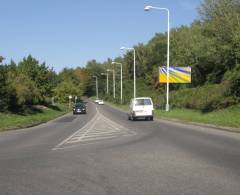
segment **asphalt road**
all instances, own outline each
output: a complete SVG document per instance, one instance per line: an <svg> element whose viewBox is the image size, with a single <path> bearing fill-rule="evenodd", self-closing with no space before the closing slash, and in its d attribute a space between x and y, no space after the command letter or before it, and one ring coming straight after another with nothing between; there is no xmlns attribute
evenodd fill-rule
<svg viewBox="0 0 240 195"><path fill-rule="evenodd" d="M58 195L63 194L95 194L99 195L104 194L122 195L133 194L147 195L152 194L175 194L179 195L188 194L194 195L213 194L222 195L240 194L240 138L239 134L192 126L156 121L128 121L126 114L105 105L99 107L89 101L87 115L74 115L70 114L37 127L0 133L0 194L26 195L31 194L37 195L54 194Z"/></svg>

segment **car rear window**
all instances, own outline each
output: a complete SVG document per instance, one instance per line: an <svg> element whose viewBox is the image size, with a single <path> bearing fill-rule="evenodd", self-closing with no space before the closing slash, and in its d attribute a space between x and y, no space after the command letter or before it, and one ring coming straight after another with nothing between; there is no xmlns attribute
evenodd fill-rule
<svg viewBox="0 0 240 195"><path fill-rule="evenodd" d="M135 101L135 105L138 106L148 105L152 105L151 100L149 99L136 99Z"/></svg>
<svg viewBox="0 0 240 195"><path fill-rule="evenodd" d="M75 107L81 108L86 106L82 103L78 103L80 104L76 104Z"/></svg>

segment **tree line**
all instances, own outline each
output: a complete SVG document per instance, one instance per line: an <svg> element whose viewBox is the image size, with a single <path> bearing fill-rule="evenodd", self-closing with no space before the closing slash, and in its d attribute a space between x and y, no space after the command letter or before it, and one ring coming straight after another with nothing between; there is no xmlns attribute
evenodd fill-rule
<svg viewBox="0 0 240 195"><path fill-rule="evenodd" d="M74 68L76 69L67 68L63 69L58 75L53 69L48 67L45 63L40 63L30 55L28 57L24 58L17 65L13 60L8 64L3 64L4 61L4 57L0 56L0 111L3 112L9 111L18 112L22 112L26 108L38 104L48 105L52 103L53 98L59 102L65 102L68 100L68 96L71 95L80 97L84 94L87 78L87 74L85 70L81 68Z"/></svg>
<svg viewBox="0 0 240 195"><path fill-rule="evenodd" d="M239 103L240 99L240 0L204 0L198 8L200 19L194 21L190 26L183 26L171 29L170 38L170 65L179 66L190 66L192 69L192 84L170 84L170 106L175 107L197 109L204 111L210 111L216 109L224 108ZM123 64L123 103L128 103L133 94L133 53L130 51L123 55L100 63L95 60L88 61L84 68L65 68L60 73L56 73L53 69L48 67L45 63L40 63L30 55L17 64L12 61L8 64L4 64L4 57L0 57L0 111L9 111L20 110L35 104L50 104L52 96L57 101L63 102L68 100L68 96L95 95L95 80L91 77L94 75L98 76L99 82L99 95L107 100L120 103L120 67L111 64L112 60ZM140 43L134 46L136 53L137 96L149 96L153 98L155 107L164 108L165 104L166 85L159 83L158 67L166 65L167 58L166 54L167 42L167 33L156 33L154 37L146 44ZM116 100L112 96L112 76L109 71L109 95L106 94L106 76L102 75L108 69L114 69L116 73Z"/></svg>
<svg viewBox="0 0 240 195"><path fill-rule="evenodd" d="M239 103L240 97L240 0L204 0L198 8L200 19L195 21L189 26L183 26L171 29L170 38L170 64L173 66L190 66L192 69L192 84L170 84L170 100L171 106L198 109L205 111L222 108ZM137 96L152 96L157 107L164 107L165 103L165 85L159 83L158 74L158 67L166 65L167 33L156 33L154 37L146 44L140 43L134 46L136 53L137 94ZM97 74L102 81L99 87L103 89L101 95L106 98L119 103L119 98L113 99L106 95L104 80L100 73L105 71L108 68L114 68L118 75L120 69L115 65L111 66L111 61L116 61L122 63L124 67L124 102L127 103L132 96L133 62L133 54L130 50L122 57L118 57L114 59L107 59L104 63L99 63L94 60L87 62L86 69L93 74ZM117 88L117 97L119 97L120 85L118 81ZM91 85L89 93L93 93L94 89L93 83Z"/></svg>

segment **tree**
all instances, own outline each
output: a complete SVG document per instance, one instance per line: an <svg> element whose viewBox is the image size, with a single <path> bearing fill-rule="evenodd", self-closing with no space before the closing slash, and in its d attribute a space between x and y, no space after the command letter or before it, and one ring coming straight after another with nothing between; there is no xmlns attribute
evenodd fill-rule
<svg viewBox="0 0 240 195"><path fill-rule="evenodd" d="M234 69L239 63L240 57L240 47L239 43L240 39L240 1L236 0L205 0L202 4L199 10L200 13L204 22L204 35L210 38L213 43L212 47L214 46L217 52L211 56L214 58L214 67L212 72L208 76L208 80L213 83L216 82L221 82L223 76L226 71Z"/></svg>
<svg viewBox="0 0 240 195"><path fill-rule="evenodd" d="M83 93L80 88L73 83L74 82L67 80L69 81L64 81L59 84L58 85L54 90L56 98L61 102L65 102L69 100L68 99L69 95L76 96L80 97L82 94Z"/></svg>
<svg viewBox="0 0 240 195"><path fill-rule="evenodd" d="M2 62L5 58L1 56L0 57L0 63L2 63Z"/></svg>
<svg viewBox="0 0 240 195"><path fill-rule="evenodd" d="M34 86L36 87L39 92L39 101L45 102L45 98L52 96L54 87L56 86L57 82L57 77L55 72L47 67L45 61L41 64L34 58L30 55L26 58L22 58L24 59L18 64L18 69L17 67L19 74L22 74L27 76L33 83L34 81Z"/></svg>
<svg viewBox="0 0 240 195"><path fill-rule="evenodd" d="M22 74L18 74L17 77L13 80L12 84L15 90L16 94L17 102L19 106L30 105L34 105L32 104L38 103L41 98L40 92L38 88L36 86L34 81L33 81L27 76L21 73Z"/></svg>
<svg viewBox="0 0 240 195"><path fill-rule="evenodd" d="M7 71L5 66L1 65L0 66L0 111L6 111L9 105L9 97L8 93L7 76Z"/></svg>

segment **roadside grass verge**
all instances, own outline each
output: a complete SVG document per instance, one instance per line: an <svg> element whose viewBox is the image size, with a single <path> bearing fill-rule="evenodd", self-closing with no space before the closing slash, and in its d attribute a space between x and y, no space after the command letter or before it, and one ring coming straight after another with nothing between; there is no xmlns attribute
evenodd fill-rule
<svg viewBox="0 0 240 195"><path fill-rule="evenodd" d="M233 106L232 106L228 108L214 111L210 112L204 112L206 113L197 110L181 109L173 109L168 112L167 112L163 110L155 110L155 115L159 118L172 118L181 120L185 121L201 123L207 124L211 124L219 126L231 127L236 128L240 128L240 104L237 105Z"/></svg>
<svg viewBox="0 0 240 195"><path fill-rule="evenodd" d="M210 112L204 112L197 110L173 108L168 112L164 111L166 110L155 109L154 111L154 115L156 118L163 119L178 119L176 120L191 122L200 123L213 125L227 127L236 128L240 128L240 104L226 108L226 109L217 110ZM123 111L128 111L128 105L124 105L116 104L110 102L106 102L106 104Z"/></svg>
<svg viewBox="0 0 240 195"><path fill-rule="evenodd" d="M48 121L58 117L68 112L69 112L67 105L59 105L52 107L48 107L42 108L41 106L34 109L33 108L31 112L23 113L16 113L18 114L12 113L0 113L0 131L4 131L6 130L22 128L34 126Z"/></svg>

